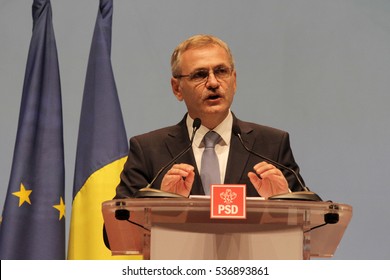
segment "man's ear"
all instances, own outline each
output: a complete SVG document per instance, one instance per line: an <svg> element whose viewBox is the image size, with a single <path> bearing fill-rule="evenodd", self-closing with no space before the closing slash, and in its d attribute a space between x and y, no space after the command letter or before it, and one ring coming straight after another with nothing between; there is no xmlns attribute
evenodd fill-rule
<svg viewBox="0 0 390 280"><path fill-rule="evenodd" d="M174 94L179 101L183 101L183 97L181 91L180 84L180 80L172 77L171 80L171 84L172 90Z"/></svg>

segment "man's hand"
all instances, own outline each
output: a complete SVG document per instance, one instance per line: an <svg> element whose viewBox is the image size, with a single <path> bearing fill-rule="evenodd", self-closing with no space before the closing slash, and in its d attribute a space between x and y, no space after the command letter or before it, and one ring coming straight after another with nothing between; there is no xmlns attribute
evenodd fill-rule
<svg viewBox="0 0 390 280"><path fill-rule="evenodd" d="M171 169L167 172L163 178L161 186L161 190L182 195L188 197L191 191L195 176L194 167L190 165L186 164L174 164Z"/></svg>
<svg viewBox="0 0 390 280"><path fill-rule="evenodd" d="M248 176L251 182L261 196L267 199L269 197L273 195L289 192L288 183L282 172L277 168L273 165L266 162L260 162L254 166L254 172L249 172Z"/></svg>

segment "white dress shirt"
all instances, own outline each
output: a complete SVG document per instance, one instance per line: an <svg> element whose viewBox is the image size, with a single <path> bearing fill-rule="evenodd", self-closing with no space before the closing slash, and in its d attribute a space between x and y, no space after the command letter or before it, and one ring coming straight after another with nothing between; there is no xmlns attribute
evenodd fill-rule
<svg viewBox="0 0 390 280"><path fill-rule="evenodd" d="M232 131L233 119L232 112L231 114L230 110L228 115L213 131L217 132L221 137L221 141L215 145L215 151L218 157L221 179L222 184L225 177L230 145ZM192 147L197 167L200 173L201 167L201 160L204 148L203 139L205 135L209 130L209 129L202 125L201 125L195 135ZM188 115L187 116L186 123L189 135L191 139L193 129L192 125L194 120Z"/></svg>

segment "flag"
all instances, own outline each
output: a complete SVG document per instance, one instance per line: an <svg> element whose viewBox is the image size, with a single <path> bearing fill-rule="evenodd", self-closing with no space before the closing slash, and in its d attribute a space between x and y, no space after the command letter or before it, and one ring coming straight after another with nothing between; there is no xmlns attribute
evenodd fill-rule
<svg viewBox="0 0 390 280"><path fill-rule="evenodd" d="M14 153L8 189L3 212L2 222L0 230L0 259L65 259L65 241L64 166L63 131L61 91L57 52L52 21L52 15L51 4L49 0L35 0L32 5L33 27L25 74Z"/></svg>
<svg viewBox="0 0 390 280"><path fill-rule="evenodd" d="M115 195L115 189L119 182L120 174L128 154L128 143L111 63L111 43L113 0L101 0L98 11L90 52L84 89L79 129L74 180L72 212L70 230L70 236L68 250L68 259L111 259L111 251L104 246L103 235L103 228L102 205L104 201L111 200Z"/></svg>

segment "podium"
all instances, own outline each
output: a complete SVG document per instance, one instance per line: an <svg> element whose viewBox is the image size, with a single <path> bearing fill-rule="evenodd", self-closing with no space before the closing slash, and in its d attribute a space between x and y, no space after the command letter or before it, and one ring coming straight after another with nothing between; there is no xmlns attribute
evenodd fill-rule
<svg viewBox="0 0 390 280"><path fill-rule="evenodd" d="M195 198L158 198L126 199L106 201L102 205L102 212L112 255L142 255L144 259L179 259L183 260L196 259L296 259L329 258L333 256L352 217L352 207L348 205L330 202L292 201L264 200L257 198L247 198L246 204L247 212L247 219L210 219L210 199L197 197Z"/></svg>

